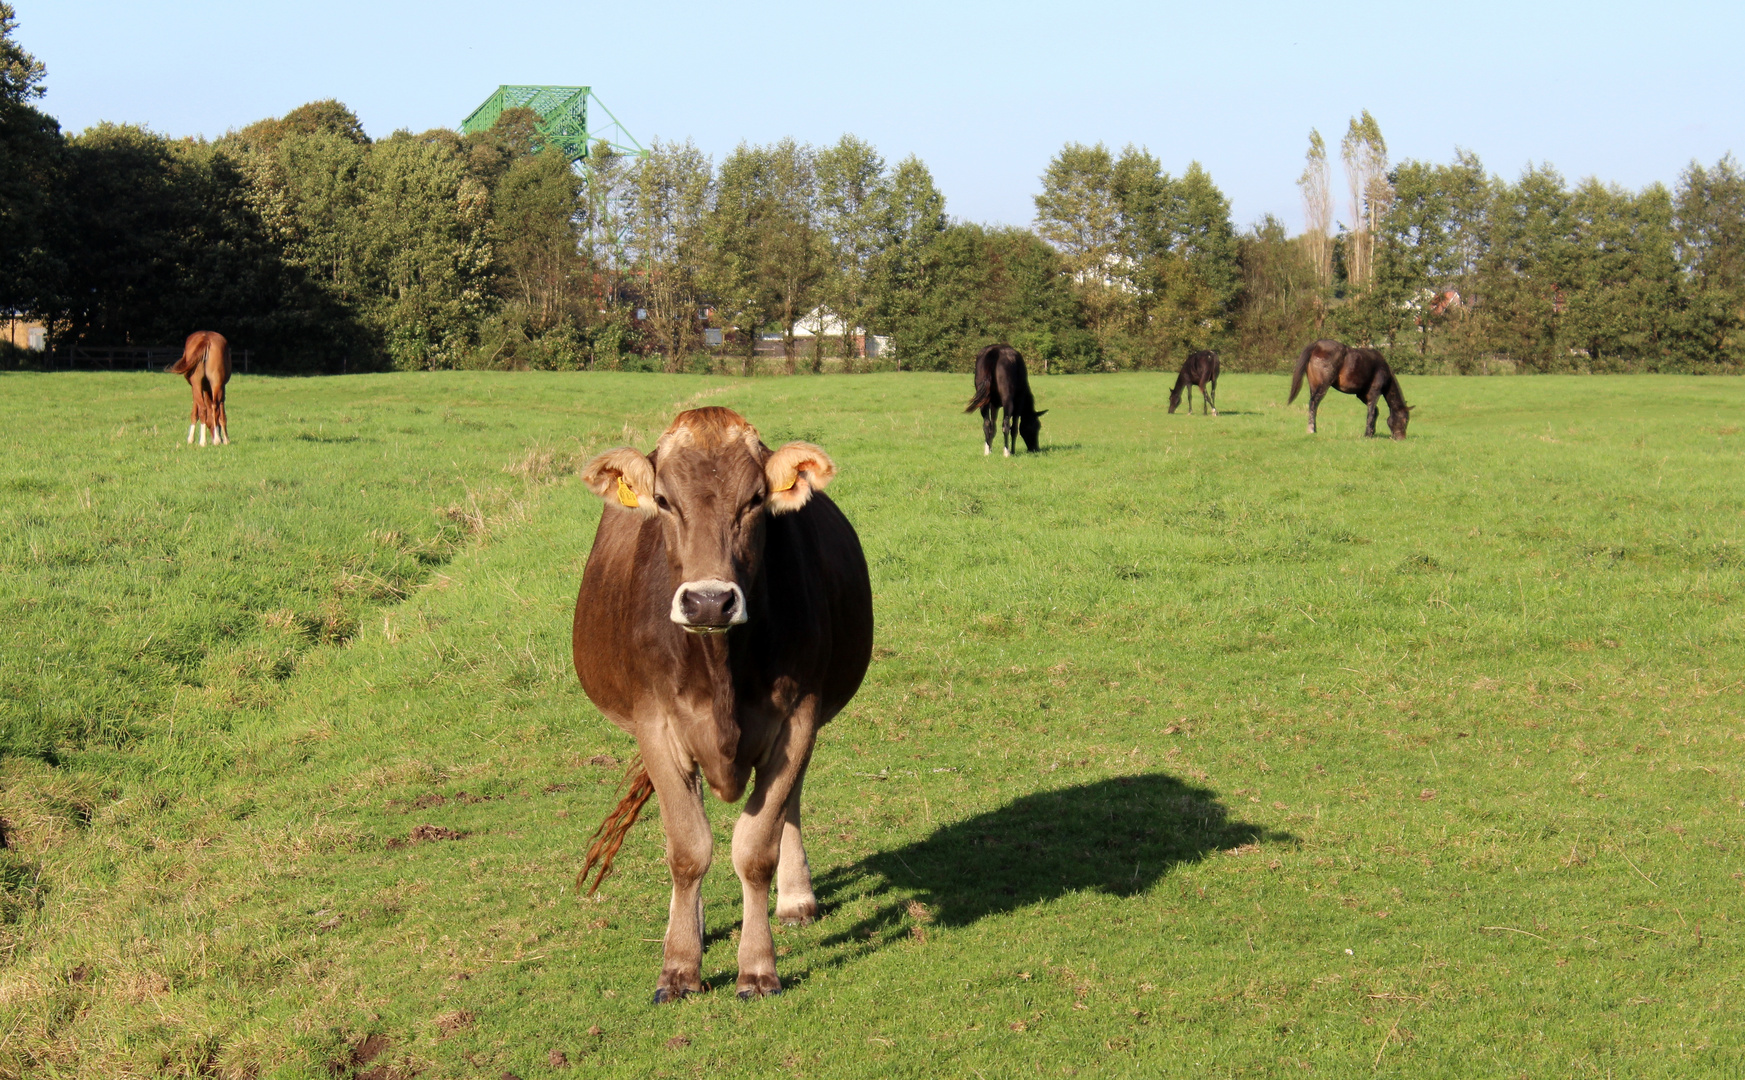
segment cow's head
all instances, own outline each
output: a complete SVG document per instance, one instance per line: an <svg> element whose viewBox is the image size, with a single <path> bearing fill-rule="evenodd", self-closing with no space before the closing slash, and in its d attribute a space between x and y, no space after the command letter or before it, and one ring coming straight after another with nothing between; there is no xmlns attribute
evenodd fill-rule
<svg viewBox="0 0 1745 1080"><path fill-rule="evenodd" d="M822 448L796 441L773 452L763 445L755 429L735 412L718 406L680 413L648 456L625 447L599 454L583 468L583 481L608 504L607 513L624 512L657 519L663 534L673 589L669 617L688 632L719 633L748 620L747 591L761 570L766 515L798 511L835 476L835 467Z"/></svg>

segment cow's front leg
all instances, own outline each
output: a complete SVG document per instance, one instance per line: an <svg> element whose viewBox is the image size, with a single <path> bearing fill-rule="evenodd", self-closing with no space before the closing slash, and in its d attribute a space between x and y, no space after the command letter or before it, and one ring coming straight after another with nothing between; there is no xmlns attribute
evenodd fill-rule
<svg viewBox="0 0 1745 1080"><path fill-rule="evenodd" d="M704 927L700 883L712 860L712 836L703 805L701 784L695 770L679 759L677 747L643 747L644 762L658 796L666 842L666 855L673 883L668 926L663 943L663 964L654 998L656 1004L673 1001L704 989L700 978Z"/></svg>
<svg viewBox="0 0 1745 1080"><path fill-rule="evenodd" d="M739 951L738 996L747 999L779 993L782 986L776 972L773 937L769 917L769 888L780 864L789 797L796 795L813 739L811 717L816 707L815 699L804 704L789 720L766 760L757 767L755 786L734 829L732 852L735 869L741 879L744 904Z"/></svg>
<svg viewBox="0 0 1745 1080"><path fill-rule="evenodd" d="M801 926L811 923L818 915L818 906L813 892L809 865L802 841L800 805L805 766L801 770L786 801L781 837L777 881L776 916L783 924Z"/></svg>

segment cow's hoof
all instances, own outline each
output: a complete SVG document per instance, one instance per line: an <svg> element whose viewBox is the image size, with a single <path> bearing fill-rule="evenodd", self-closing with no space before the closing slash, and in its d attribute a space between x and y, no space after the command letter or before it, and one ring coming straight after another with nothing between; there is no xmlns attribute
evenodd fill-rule
<svg viewBox="0 0 1745 1080"><path fill-rule="evenodd" d="M658 987L653 996L652 1003L656 1005L679 1001L699 991L675 987Z"/></svg>

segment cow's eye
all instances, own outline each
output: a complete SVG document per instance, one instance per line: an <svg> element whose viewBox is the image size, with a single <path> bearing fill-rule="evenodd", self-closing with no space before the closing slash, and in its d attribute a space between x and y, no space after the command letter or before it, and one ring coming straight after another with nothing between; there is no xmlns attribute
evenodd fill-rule
<svg viewBox="0 0 1745 1080"><path fill-rule="evenodd" d="M654 498L657 508L663 511L671 511L671 506L667 499L662 495L656 494Z"/></svg>
<svg viewBox="0 0 1745 1080"><path fill-rule="evenodd" d="M745 507L749 510L754 510L760 507L765 502L765 495L760 492L753 495L748 501Z"/></svg>

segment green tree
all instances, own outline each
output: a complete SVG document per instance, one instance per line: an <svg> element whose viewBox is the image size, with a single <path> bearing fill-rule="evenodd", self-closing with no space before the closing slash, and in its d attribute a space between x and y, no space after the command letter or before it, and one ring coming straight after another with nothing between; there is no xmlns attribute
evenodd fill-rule
<svg viewBox="0 0 1745 1080"><path fill-rule="evenodd" d="M846 134L837 144L816 153L819 228L827 243L829 257L821 291L825 303L841 320L844 330L844 355L850 371L859 355L854 343L855 328L871 325L874 302L872 281L883 235L881 224L889 205L890 191L884 161L870 144Z"/></svg>
<svg viewBox="0 0 1745 1080"><path fill-rule="evenodd" d="M490 193L467 173L463 157L449 141L401 132L370 147L360 175L362 197L358 204L358 262L363 313L395 367L405 369L453 367L471 350L482 317L490 306L491 249L486 236Z"/></svg>
<svg viewBox="0 0 1745 1080"><path fill-rule="evenodd" d="M1323 293L1322 279L1317 269L1326 244L1318 245L1311 231L1296 239L1288 238L1284 224L1270 214L1238 238L1238 258L1243 279L1234 318L1236 354L1227 361L1232 369L1245 362L1262 371L1270 371L1294 355L1305 342L1319 335Z"/></svg>
<svg viewBox="0 0 1745 1080"><path fill-rule="evenodd" d="M1035 197L1037 234L1060 251L1077 289L1088 326L1102 349L1107 349L1129 321L1135 288L1129 278L1134 261L1134 248L1153 242L1148 234L1161 229L1154 202L1163 196L1144 174L1147 160L1156 174L1155 161L1137 153L1130 156L1117 187L1116 162L1104 144L1088 145L1068 143L1050 162L1042 178L1043 191Z"/></svg>
<svg viewBox="0 0 1745 1080"><path fill-rule="evenodd" d="M706 219L714 176L711 163L691 141L682 144L655 142L632 178L635 206L630 233L647 326L668 372L681 372L686 357L698 347Z"/></svg>
<svg viewBox="0 0 1745 1080"><path fill-rule="evenodd" d="M1729 153L1708 169L1693 161L1681 178L1674 202L1677 253L1687 282L1680 324L1680 348L1687 358L1701 365L1724 360L1738 365L1745 357L1745 253L1745 174Z"/></svg>
<svg viewBox="0 0 1745 1080"><path fill-rule="evenodd" d="M889 335L899 369L937 359L939 346L923 317L929 301L928 293L938 259L937 244L948 227L944 199L925 164L913 154L902 161L892 174L888 199L882 215L882 239L873 275L878 325Z"/></svg>
<svg viewBox="0 0 1745 1080"><path fill-rule="evenodd" d="M62 141L58 123L29 104L42 96L45 67L14 40L16 21L13 6L0 1L0 312L38 309L55 272L49 238L52 225L51 201L58 171L62 166Z"/></svg>
<svg viewBox="0 0 1745 1080"><path fill-rule="evenodd" d="M1375 266L1371 285L1342 316L1341 325L1361 339L1395 341L1402 332L1416 332L1419 354L1427 354L1435 330L1461 316L1462 306L1437 300L1450 289L1464 297L1474 295L1474 277L1484 245L1484 221L1492 191L1480 161L1468 152L1457 152L1455 163L1444 166L1409 160L1401 163L1388 177L1390 201L1373 237Z"/></svg>
<svg viewBox="0 0 1745 1080"><path fill-rule="evenodd" d="M1529 167L1515 184L1498 185L1483 226L1488 238L1480 257L1478 318L1488 347L1536 368L1563 367L1568 357L1562 326L1576 272L1577 248L1575 244L1570 195L1560 174L1549 166Z"/></svg>
<svg viewBox="0 0 1745 1080"><path fill-rule="evenodd" d="M1570 201L1574 252L1574 271L1563 335L1571 346L1584 351L1591 366L1611 361L1658 363L1669 345L1679 290L1672 199L1666 188L1655 184L1636 195L1590 178L1577 188Z"/></svg>

